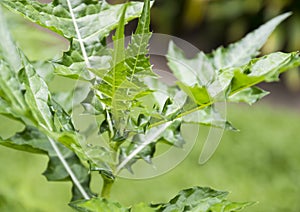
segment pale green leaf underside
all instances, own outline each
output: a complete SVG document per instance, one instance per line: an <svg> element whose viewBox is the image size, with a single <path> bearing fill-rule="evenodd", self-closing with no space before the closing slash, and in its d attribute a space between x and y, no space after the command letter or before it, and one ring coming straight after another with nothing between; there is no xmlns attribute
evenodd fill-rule
<svg viewBox="0 0 300 212"><path fill-rule="evenodd" d="M25 0L21 1L17 0L2 0L0 3L11 10L21 13L26 18L61 35L69 39L73 38L77 40L76 32L74 26L66 1L63 0L53 1L53 3L46 4L31 0ZM123 4L111 5L103 1L71 1L73 9L82 39L87 44L93 41L98 42L100 38L106 37L110 31L118 26L119 17L123 8ZM130 2L126 11L126 16L125 20L128 21L138 17L141 13L143 4L139 2Z"/></svg>

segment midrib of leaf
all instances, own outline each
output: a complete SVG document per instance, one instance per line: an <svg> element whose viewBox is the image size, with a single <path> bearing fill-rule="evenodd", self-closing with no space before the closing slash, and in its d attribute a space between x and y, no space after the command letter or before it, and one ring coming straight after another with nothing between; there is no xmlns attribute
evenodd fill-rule
<svg viewBox="0 0 300 212"><path fill-rule="evenodd" d="M73 10L70 0L66 0L67 2L71 17L75 30L76 34L77 34L78 42L79 42L83 57L84 57L84 58L85 63L88 69L89 67L90 69L91 65L88 58L86 49L85 48L84 43L79 30L78 26Z"/></svg>
<svg viewBox="0 0 300 212"><path fill-rule="evenodd" d="M149 33L150 15L150 0L146 0L143 8L142 14L139 20L135 35L132 36L139 35L137 36L141 35L143 39L139 42L137 55L134 66L132 75L131 76L130 81L132 81L135 74L136 68L138 63L138 59L141 51L142 45L145 41L145 34L148 33Z"/></svg>
<svg viewBox="0 0 300 212"><path fill-rule="evenodd" d="M84 198L84 199L89 200L90 198L89 196L84 189L79 181L71 168L65 159L61 152L58 148L55 141L49 137L48 138L48 139L52 147L56 153L59 159L70 176L75 185L78 189Z"/></svg>

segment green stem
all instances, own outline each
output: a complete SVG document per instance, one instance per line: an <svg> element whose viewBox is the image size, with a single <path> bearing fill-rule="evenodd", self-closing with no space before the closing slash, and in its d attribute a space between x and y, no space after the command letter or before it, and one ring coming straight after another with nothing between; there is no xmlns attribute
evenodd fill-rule
<svg viewBox="0 0 300 212"><path fill-rule="evenodd" d="M113 179L109 177L104 174L101 174L103 180L103 184L101 193L101 197L106 198L104 199L108 199L110 198L110 194L112 186L114 182L114 179Z"/></svg>

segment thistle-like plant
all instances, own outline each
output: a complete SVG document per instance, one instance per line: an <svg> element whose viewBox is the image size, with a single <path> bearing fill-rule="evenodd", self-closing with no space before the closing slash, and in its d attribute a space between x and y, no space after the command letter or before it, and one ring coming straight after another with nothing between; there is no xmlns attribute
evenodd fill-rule
<svg viewBox="0 0 300 212"><path fill-rule="evenodd" d="M232 130L236 129L225 118L220 115L215 106L219 102L245 102L252 105L268 93L254 85L261 82L277 81L280 73L300 65L299 52L286 53L278 52L258 57L260 49L276 26L291 14L283 14L271 20L238 42L230 45L226 48L221 47L209 54L200 52L191 59L186 58L183 51L172 42L170 42L167 56L168 64L177 81L176 85L169 86L161 82L158 75L153 72L148 53L148 47L151 34L149 27L151 2L128 2L123 4L111 5L105 1L91 0L55 0L51 3L44 4L31 0L0 0L1 5L20 14L29 20L53 31L66 38L70 42L69 50L62 55L60 59L35 63L29 60L13 41L5 24L4 16L0 13L0 114L21 123L25 128L10 138L0 139L0 145L29 152L49 155L49 163L44 175L51 181L69 180L73 181L73 198L70 205L79 211L238 211L252 203L236 203L226 200L227 192L216 191L206 187L194 187L182 191L168 203L154 204L141 203L130 207L126 207L109 200L110 189L119 173L126 170L135 171L133 165L140 159L150 162L155 155L156 144L163 142L171 146L182 147L185 143L181 133L181 125L186 124L205 125ZM40 74L45 64L51 64L51 75L59 75L84 82L89 90L79 104L84 108L85 112L95 117L97 132L102 135L101 141L95 141L93 145L85 145L89 135L76 129L72 115L77 102L70 108L70 98L58 98L63 93L51 93L48 88L49 81ZM98 172L103 178L103 187L100 195L92 193L89 185L92 171ZM125 45L124 28L127 22L139 17L137 28L130 38L129 45ZM107 37L115 29L112 47L107 44ZM72 97L73 89L67 96Z"/></svg>

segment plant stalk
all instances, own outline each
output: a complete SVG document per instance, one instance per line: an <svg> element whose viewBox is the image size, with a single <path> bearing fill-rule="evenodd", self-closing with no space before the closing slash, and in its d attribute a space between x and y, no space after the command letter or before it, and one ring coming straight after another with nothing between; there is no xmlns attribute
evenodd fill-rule
<svg viewBox="0 0 300 212"><path fill-rule="evenodd" d="M109 177L104 174L101 174L103 180L103 184L102 188L101 195L102 198L109 199L110 197L111 189L114 182L114 179L113 179Z"/></svg>

